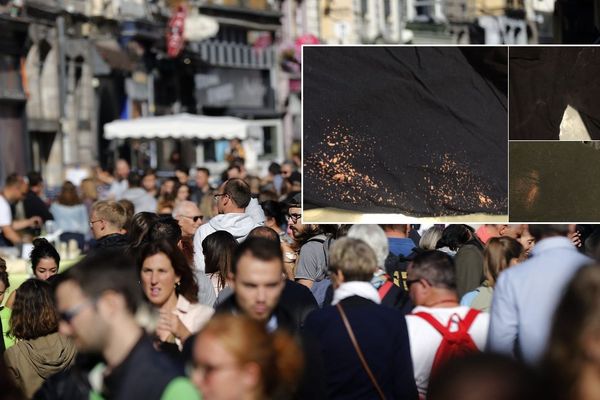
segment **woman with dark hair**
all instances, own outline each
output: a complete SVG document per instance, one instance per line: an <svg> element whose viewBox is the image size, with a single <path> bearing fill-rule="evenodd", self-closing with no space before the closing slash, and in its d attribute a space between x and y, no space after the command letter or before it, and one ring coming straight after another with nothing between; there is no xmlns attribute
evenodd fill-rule
<svg viewBox="0 0 600 400"><path fill-rule="evenodd" d="M153 224L161 218L156 213L148 212L139 212L132 217L127 234L127 240L129 244L129 248L130 254L135 255L148 240L148 235Z"/></svg>
<svg viewBox="0 0 600 400"><path fill-rule="evenodd" d="M65 181L62 187L58 197L54 203L50 207L50 211L54 217L55 229L62 230L61 240L66 241L72 239L76 239L81 250L85 240L85 236L90 234L88 210L80 197L74 184L69 181Z"/></svg>
<svg viewBox="0 0 600 400"><path fill-rule="evenodd" d="M544 387L547 391L543 398L551 400L590 400L598 398L598 387L600 387L600 323L600 265L588 265L579 269L567 287L561 300L555 312L548 344L542 363L542 374Z"/></svg>
<svg viewBox="0 0 600 400"><path fill-rule="evenodd" d="M30 259L33 272L36 278L43 280L47 280L52 276L58 273L60 262L60 256L52 244L50 244L45 238L38 238L33 241L33 248L30 254Z"/></svg>
<svg viewBox="0 0 600 400"><path fill-rule="evenodd" d="M175 198L175 204L177 204L180 202L189 200L190 194L190 189L188 185L186 184L180 184L177 188Z"/></svg>
<svg viewBox="0 0 600 400"><path fill-rule="evenodd" d="M24 391L27 397L31 398L36 391L49 376L67 369L75 359L76 351L71 340L59 334L58 329L59 317L53 302L50 284L38 279L29 279L16 290L16 296L10 320L9 335L17 339L16 343L3 354L9 370L18 386Z"/></svg>
<svg viewBox="0 0 600 400"><path fill-rule="evenodd" d="M50 244L45 238L38 238L33 241L33 248L30 254L30 259L32 271L35 278L42 280L47 280L58 273L60 262L60 256L52 244ZM15 298L16 292L12 292L9 296L6 302L6 306L12 309Z"/></svg>
<svg viewBox="0 0 600 400"><path fill-rule="evenodd" d="M140 275L144 293L149 301L159 312L160 316L156 330L157 337L163 342L176 343L181 351L183 343L191 334L198 332L213 314L213 308L198 303L198 287L192 270L182 252L167 241L162 240L157 242L147 244L141 251Z"/></svg>
<svg viewBox="0 0 600 400"><path fill-rule="evenodd" d="M195 340L193 356L193 369L191 373L191 379L201 392L204 400L226 399L237 400L287 399L291 397L302 373L303 359L301 350L292 338L281 330L269 333L263 324L244 316L220 314L211 319Z"/></svg>
<svg viewBox="0 0 600 400"><path fill-rule="evenodd" d="M281 203L276 201L268 200L260 204L262 208L265 215L265 223L264 225L274 230L282 238L286 237L289 239L286 234L282 227L286 222Z"/></svg>
<svg viewBox="0 0 600 400"><path fill-rule="evenodd" d="M205 238L202 242L202 248L206 265L205 272L210 279L215 290L215 295L218 295L221 290L226 286L226 280L228 275L231 270L231 265L234 252L238 245L238 243L230 233L226 231L216 231Z"/></svg>
<svg viewBox="0 0 600 400"><path fill-rule="evenodd" d="M454 259L456 271L456 276L457 290L459 298L468 292L473 290L480 286L484 278L483 269L483 245L477 237L472 227L462 224L454 224L446 227L442 233L442 235L437 244L437 248L441 248L448 247L451 251L455 251Z"/></svg>

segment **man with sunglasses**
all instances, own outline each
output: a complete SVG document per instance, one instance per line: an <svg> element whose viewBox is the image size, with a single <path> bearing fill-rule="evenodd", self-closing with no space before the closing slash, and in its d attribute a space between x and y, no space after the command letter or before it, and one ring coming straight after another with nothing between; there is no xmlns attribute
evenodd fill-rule
<svg viewBox="0 0 600 400"><path fill-rule="evenodd" d="M475 311L465 306L460 306L457 293L456 276L454 262L448 254L437 250L423 252L416 256L408 268L406 281L411 299L416 306L406 318L409 333L410 345L416 384L421 397L426 396L430 375L438 360L438 351L444 343L442 333L435 327L441 325L442 329L454 332L464 329L465 336L460 335L456 340L470 337L476 348L482 351L485 346L489 323L489 314Z"/></svg>
<svg viewBox="0 0 600 400"><path fill-rule="evenodd" d="M143 301L138 284L139 277L135 263L120 252L108 251L103 253L89 256L63 275L57 285L55 295L60 318L59 332L73 339L79 353L101 356L103 362L92 369L99 372L100 382L89 380L90 398L123 399L198 399L198 394L187 379L183 377L183 368L174 364L170 358L154 349L151 339L145 335L143 328L136 322L135 313ZM69 377L65 377L63 384L69 384Z"/></svg>
<svg viewBox="0 0 600 400"><path fill-rule="evenodd" d="M200 272L205 272L205 265L202 247L202 241L209 235L217 231L226 231L233 235L238 242L245 240L250 231L260 224L245 210L251 202L251 193L249 185L242 179L236 178L225 181L219 188L216 194L213 195L219 215L212 218L207 223L202 225L195 233L193 242L195 253L194 258L195 268Z"/></svg>
<svg viewBox="0 0 600 400"><path fill-rule="evenodd" d="M197 205L191 201L182 201L175 206L172 214L173 218L177 220L182 231L182 237L193 237L197 230L203 224L203 216Z"/></svg>

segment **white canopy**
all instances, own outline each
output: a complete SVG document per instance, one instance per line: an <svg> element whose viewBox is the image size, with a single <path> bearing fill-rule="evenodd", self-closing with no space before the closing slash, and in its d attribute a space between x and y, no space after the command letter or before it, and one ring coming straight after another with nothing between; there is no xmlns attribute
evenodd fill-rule
<svg viewBox="0 0 600 400"><path fill-rule="evenodd" d="M181 113L183 114L140 118L128 120L117 120L104 125L104 138L109 139L142 138L169 138L230 139L237 138L242 140L248 137L247 129L248 123L243 119L232 117L216 117L196 115Z"/></svg>

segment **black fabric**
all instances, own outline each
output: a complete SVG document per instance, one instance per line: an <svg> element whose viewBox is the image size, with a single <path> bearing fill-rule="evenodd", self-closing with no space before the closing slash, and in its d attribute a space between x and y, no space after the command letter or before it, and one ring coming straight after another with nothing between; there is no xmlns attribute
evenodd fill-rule
<svg viewBox="0 0 600 400"><path fill-rule="evenodd" d="M91 386L88 380L88 375L95 365L103 361L101 356L82 353L78 353L74 364L69 368L49 377L35 394L33 400L60 400L64 399L75 400L87 400L90 398Z"/></svg>
<svg viewBox="0 0 600 400"><path fill-rule="evenodd" d="M126 235L119 234L115 233L110 235L105 236L97 240L93 250L110 249L125 249L128 245L128 243Z"/></svg>
<svg viewBox="0 0 600 400"><path fill-rule="evenodd" d="M281 301L272 313L277 319L278 329L282 329L296 335L300 330L300 316L294 317L290 311L285 307L281 306ZM226 299L214 309L216 313L235 314L241 312L236 302L235 293Z"/></svg>
<svg viewBox="0 0 600 400"><path fill-rule="evenodd" d="M343 307L358 343L371 370L387 399L401 399L406 400L419 398L415 382L407 327L404 315L392 308L375 304L371 301L357 296L352 296L339 302ZM310 314L306 322L304 330L307 337L313 337L320 345L320 350L326 370L327 391L331 399L379 399L377 392L360 361L337 309L332 306L327 306Z"/></svg>
<svg viewBox="0 0 600 400"><path fill-rule="evenodd" d="M598 204L600 197L600 186L594 183L600 180L600 145L596 142L511 142L510 147L510 222L600 222L600 208Z"/></svg>
<svg viewBox="0 0 600 400"><path fill-rule="evenodd" d="M509 48L510 64L510 102L509 123L511 140L559 140L560 125L565 110L568 104L578 111L592 139L600 139L600 75L597 70L600 63L600 49L593 47L513 47Z"/></svg>
<svg viewBox="0 0 600 400"><path fill-rule="evenodd" d="M307 287L294 281L286 280L284 289L280 301L283 306L290 310L292 317L295 321L294 325L302 327L307 316L313 311L319 308L316 299Z"/></svg>
<svg viewBox="0 0 600 400"><path fill-rule="evenodd" d="M130 400L129 399L159 400L167 386L171 381L179 376L183 376L183 370L179 368L166 356L155 350L149 337L143 336L134 347L124 361L111 372L104 380L103 398Z"/></svg>
<svg viewBox="0 0 600 400"><path fill-rule="evenodd" d="M479 212L498 214L507 214L507 161L506 90L499 90L506 80L506 48L466 48L450 47L436 48L414 47L335 47L317 46L304 49L304 202L311 204L368 212L400 213L417 216L460 215Z"/></svg>
<svg viewBox="0 0 600 400"><path fill-rule="evenodd" d="M48 220L54 220L53 216L50 212L48 207L44 201L32 191L28 191L23 201L23 204L26 218L30 218L34 216L40 216L44 222Z"/></svg>

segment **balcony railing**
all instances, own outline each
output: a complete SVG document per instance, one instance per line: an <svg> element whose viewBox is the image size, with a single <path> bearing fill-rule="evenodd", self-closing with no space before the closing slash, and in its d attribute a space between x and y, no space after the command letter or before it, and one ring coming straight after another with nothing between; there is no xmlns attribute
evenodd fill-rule
<svg viewBox="0 0 600 400"><path fill-rule="evenodd" d="M212 65L218 66L229 67L259 69L270 69L274 67L276 62L276 55L273 47L269 46L262 48L255 48L249 45L209 40L197 43L191 43L190 46L193 50L199 53L202 60Z"/></svg>

